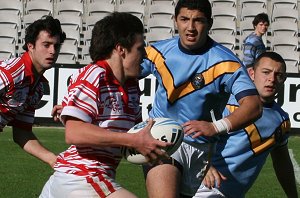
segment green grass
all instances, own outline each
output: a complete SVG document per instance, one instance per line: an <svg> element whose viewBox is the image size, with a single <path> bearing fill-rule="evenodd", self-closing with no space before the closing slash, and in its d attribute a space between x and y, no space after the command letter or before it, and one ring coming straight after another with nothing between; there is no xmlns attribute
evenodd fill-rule
<svg viewBox="0 0 300 198"><path fill-rule="evenodd" d="M4 133L0 133L0 198L31 198L38 197L41 191L43 186L53 172L51 168L47 165L26 153L15 144L12 140L11 128L6 128ZM267 197L278 198L286 197L278 182L272 167L270 158L269 157L262 171L254 185L247 195L247 198ZM145 185L141 167L136 165L131 164L126 161L122 161L120 167L118 168L117 181L123 185L127 189L133 192L140 198L146 198ZM63 129L57 128L35 128L35 133L46 147L56 153L58 153L64 150L68 147L64 142L64 136ZM300 163L300 137L293 137L290 138L289 147L293 150L296 160ZM298 188L298 192L300 193L300 188Z"/></svg>

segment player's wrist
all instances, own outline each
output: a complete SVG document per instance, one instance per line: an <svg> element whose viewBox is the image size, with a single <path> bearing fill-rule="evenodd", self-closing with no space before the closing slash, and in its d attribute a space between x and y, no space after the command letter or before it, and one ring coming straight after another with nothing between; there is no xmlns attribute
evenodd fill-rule
<svg viewBox="0 0 300 198"><path fill-rule="evenodd" d="M231 130L232 126L230 121L226 118L224 118L213 122L213 125L215 129L217 134L226 133L227 133Z"/></svg>

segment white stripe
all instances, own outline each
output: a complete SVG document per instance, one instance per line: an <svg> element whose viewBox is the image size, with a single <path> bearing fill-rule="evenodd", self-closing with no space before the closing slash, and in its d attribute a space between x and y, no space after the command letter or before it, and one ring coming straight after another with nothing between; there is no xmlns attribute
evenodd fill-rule
<svg viewBox="0 0 300 198"><path fill-rule="evenodd" d="M300 183L300 169L298 164L294 157L294 155L292 149L289 149L289 153L294 169L294 170L296 181L299 185Z"/></svg>

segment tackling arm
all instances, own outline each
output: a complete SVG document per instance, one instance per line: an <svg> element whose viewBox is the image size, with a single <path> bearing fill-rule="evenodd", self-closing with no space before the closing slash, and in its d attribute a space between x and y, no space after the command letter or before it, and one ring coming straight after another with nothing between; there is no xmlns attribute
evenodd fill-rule
<svg viewBox="0 0 300 198"><path fill-rule="evenodd" d="M48 150L40 144L40 143L32 131L29 131L13 126L13 136L14 142L18 144L21 147L28 153L38 158L44 162L49 164L52 168L53 167L56 161L56 155Z"/></svg>
<svg viewBox="0 0 300 198"><path fill-rule="evenodd" d="M244 128L250 124L251 123L252 123L260 117L262 113L262 104L260 99L258 95L254 95L250 96L247 96L243 98L238 101L240 107L238 108L227 117L226 118L230 121L231 125L231 130L229 131L235 131Z"/></svg>
<svg viewBox="0 0 300 198"><path fill-rule="evenodd" d="M285 145L275 149L271 152L271 155L273 163L273 167L275 171L277 178L286 194L288 198L296 198L298 197L296 185L295 176L293 167L288 150L288 147L289 146Z"/></svg>

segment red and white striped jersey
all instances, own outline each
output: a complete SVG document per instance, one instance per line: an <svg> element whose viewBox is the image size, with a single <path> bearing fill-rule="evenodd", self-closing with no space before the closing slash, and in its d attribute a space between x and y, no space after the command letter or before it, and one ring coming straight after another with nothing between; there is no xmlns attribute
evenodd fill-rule
<svg viewBox="0 0 300 198"><path fill-rule="evenodd" d="M106 61L99 61L95 64L91 64L79 69L77 74L71 77L70 85L68 87L68 95L64 96L63 103L64 107L61 116L64 123L65 116L71 116L96 125L114 132L126 132L137 123L141 121L141 107L139 106L140 92L138 82L136 79L127 80L124 86L121 86L113 74L111 69ZM73 145L64 152L59 155L55 168L56 171L68 173L83 176L92 176L104 173L114 174L117 167L122 157L120 147L109 147L75 146Z"/></svg>
<svg viewBox="0 0 300 198"><path fill-rule="evenodd" d="M34 121L34 114L42 97L44 92L43 87L43 83L49 83L44 76L41 76L37 79L34 74L34 68L30 57L27 51L21 57L0 61L0 132L7 125L16 126L28 130L32 130L32 125Z"/></svg>

